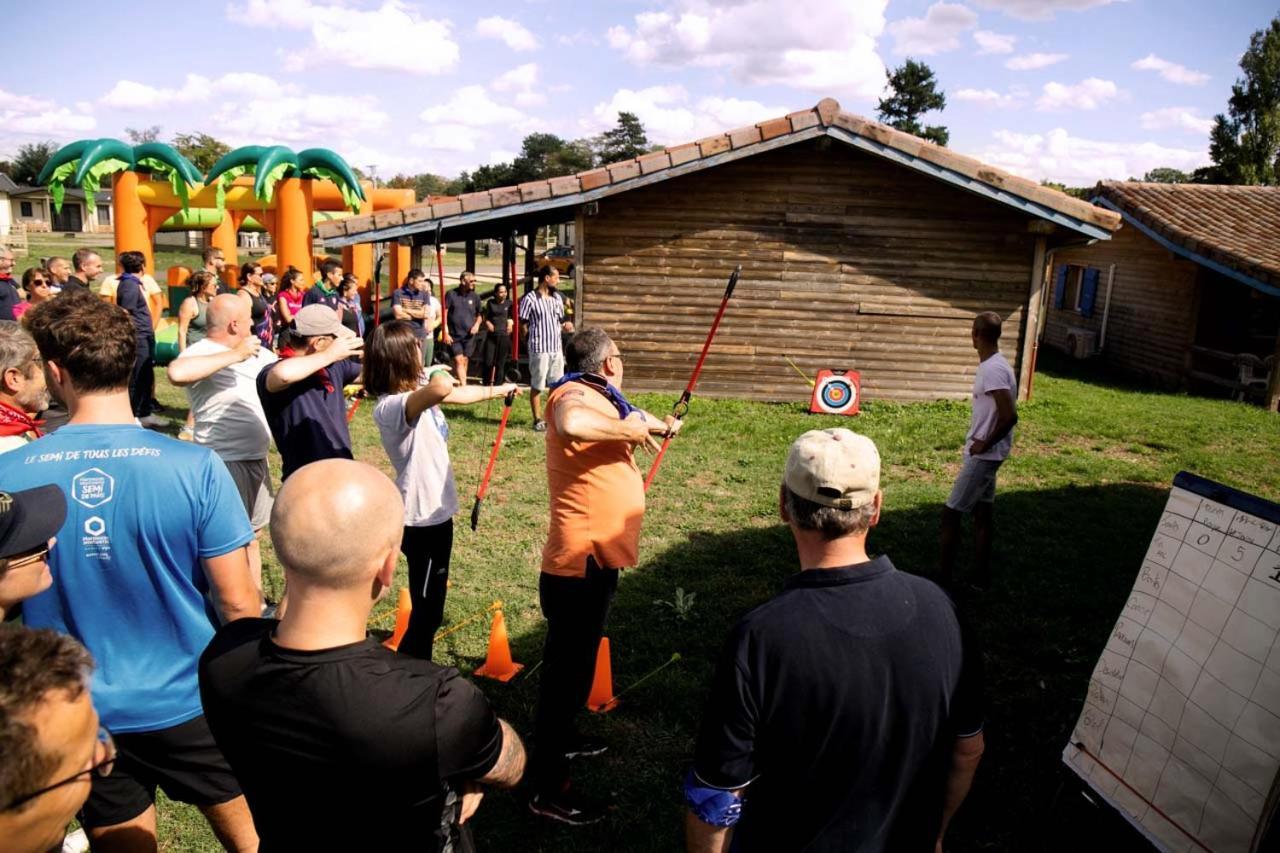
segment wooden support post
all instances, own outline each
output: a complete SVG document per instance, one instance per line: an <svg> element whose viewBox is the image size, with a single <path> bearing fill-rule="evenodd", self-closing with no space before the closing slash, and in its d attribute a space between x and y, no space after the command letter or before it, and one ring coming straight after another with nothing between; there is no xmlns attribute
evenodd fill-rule
<svg viewBox="0 0 1280 853"><path fill-rule="evenodd" d="M585 243L585 216L580 205L575 215L574 228L575 302L574 328L579 329L587 322L586 303L584 251Z"/></svg>
<svg viewBox="0 0 1280 853"><path fill-rule="evenodd" d="M475 272L476 267L476 243L474 238L467 238L465 242L465 269Z"/></svg>
<svg viewBox="0 0 1280 853"><path fill-rule="evenodd" d="M1023 319L1018 370L1018 400L1026 400L1030 398L1038 342L1037 335L1044 285L1046 280L1045 271L1046 239L1043 235L1037 235L1033 255L1031 277Z"/></svg>
<svg viewBox="0 0 1280 853"><path fill-rule="evenodd" d="M1268 410L1274 412L1280 411L1280 329L1277 329L1276 347L1267 387L1265 405Z"/></svg>

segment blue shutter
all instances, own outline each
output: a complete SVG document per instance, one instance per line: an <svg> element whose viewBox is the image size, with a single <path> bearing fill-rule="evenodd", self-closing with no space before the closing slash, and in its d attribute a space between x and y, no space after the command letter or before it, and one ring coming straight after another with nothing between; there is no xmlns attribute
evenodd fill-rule
<svg viewBox="0 0 1280 853"><path fill-rule="evenodd" d="M1055 296L1054 307L1061 310L1065 304L1066 285L1068 268L1065 264L1058 267L1056 271L1055 282Z"/></svg>
<svg viewBox="0 0 1280 853"><path fill-rule="evenodd" d="M1080 312L1082 316L1090 318L1093 314L1100 271L1096 268L1088 268L1083 272L1081 285L1082 289L1080 301Z"/></svg>

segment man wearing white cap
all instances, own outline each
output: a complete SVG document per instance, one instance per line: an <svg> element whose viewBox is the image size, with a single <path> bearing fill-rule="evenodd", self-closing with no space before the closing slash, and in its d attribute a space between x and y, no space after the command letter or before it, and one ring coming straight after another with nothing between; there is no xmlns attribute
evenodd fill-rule
<svg viewBox="0 0 1280 853"><path fill-rule="evenodd" d="M896 570L886 555L872 558L866 553L867 532L879 522L882 504L879 454L871 440L842 428L806 432L791 447L780 492L780 515L793 533L801 568L778 596L747 614L731 632L718 665L691 768L684 781L688 850L706 851L811 850L932 851L966 795L983 748L979 655L964 649L954 608L945 593L931 581Z"/></svg>
<svg viewBox="0 0 1280 853"><path fill-rule="evenodd" d="M257 379L257 388L271 433L282 458L282 480L307 463L329 458L352 458L351 441L346 419L343 388L359 379L362 369L359 359L362 354L363 341L343 325L331 307L318 303L302 308L295 316L289 342L279 349L280 360L263 368Z"/></svg>

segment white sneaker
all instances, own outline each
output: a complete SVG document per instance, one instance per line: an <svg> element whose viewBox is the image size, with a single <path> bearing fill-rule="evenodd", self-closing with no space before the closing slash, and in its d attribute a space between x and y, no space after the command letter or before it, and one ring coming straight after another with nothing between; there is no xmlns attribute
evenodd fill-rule
<svg viewBox="0 0 1280 853"><path fill-rule="evenodd" d="M149 428L160 428L170 426L170 421L166 418L153 414L144 417L138 419L138 423L144 427Z"/></svg>

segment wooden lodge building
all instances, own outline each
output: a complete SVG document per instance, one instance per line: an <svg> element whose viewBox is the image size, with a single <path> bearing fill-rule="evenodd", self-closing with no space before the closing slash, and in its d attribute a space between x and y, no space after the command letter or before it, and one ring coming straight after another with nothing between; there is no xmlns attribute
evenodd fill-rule
<svg viewBox="0 0 1280 853"><path fill-rule="evenodd" d="M438 224L448 242L531 234L537 226L573 221L576 235L577 323L603 325L626 355L628 390L675 391L684 386L735 263L744 270L698 385L699 394L768 400L808 399L810 388L786 363L785 354L811 375L823 368L859 370L866 399L907 400L968 397L976 365L969 329L975 313L992 309L1006 318L1001 348L1019 374L1021 394L1027 393L1038 313L1047 295L1047 252L1109 238L1120 225L1120 215L843 111L828 98L807 110L578 174L438 200L408 208L321 224L316 231L329 247L393 240L431 246Z"/></svg>
<svg viewBox="0 0 1280 853"><path fill-rule="evenodd" d="M1044 341L1081 358L1097 357L1120 370L1143 377L1154 385L1226 393L1238 399L1258 400L1274 410L1280 400L1280 228L1280 187L1191 185L1107 182L1098 185L1093 202L1120 213L1125 225L1110 242L1062 249L1053 256L1053 296L1046 310Z"/></svg>

